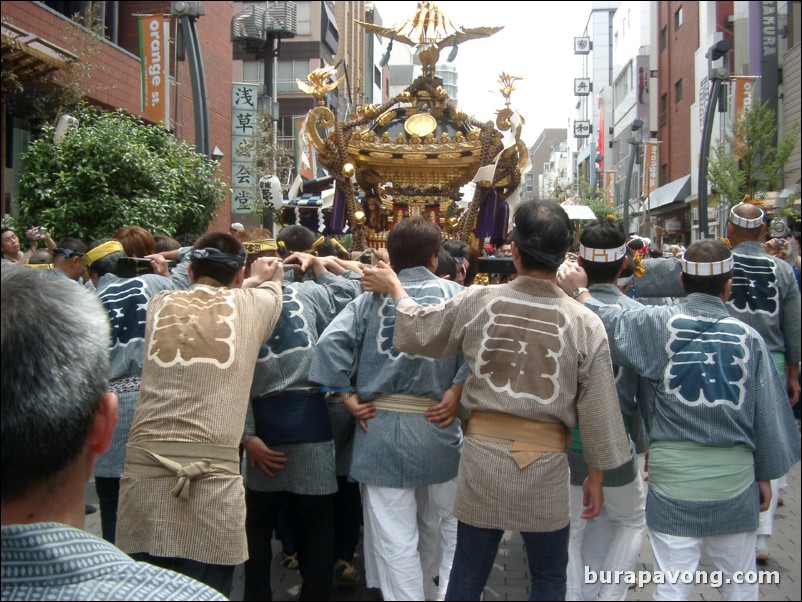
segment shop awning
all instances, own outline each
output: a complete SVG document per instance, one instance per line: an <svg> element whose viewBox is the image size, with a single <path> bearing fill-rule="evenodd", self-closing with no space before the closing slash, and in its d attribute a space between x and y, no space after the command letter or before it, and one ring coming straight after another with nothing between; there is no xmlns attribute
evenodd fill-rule
<svg viewBox="0 0 802 602"><path fill-rule="evenodd" d="M679 201L683 201L689 196L691 191L690 184L690 175L686 175L658 188L650 194L646 204L647 210L653 210L662 206Z"/></svg>
<svg viewBox="0 0 802 602"><path fill-rule="evenodd" d="M586 205L577 205L561 204L561 206L566 212L571 220L595 220L596 217L591 208Z"/></svg>

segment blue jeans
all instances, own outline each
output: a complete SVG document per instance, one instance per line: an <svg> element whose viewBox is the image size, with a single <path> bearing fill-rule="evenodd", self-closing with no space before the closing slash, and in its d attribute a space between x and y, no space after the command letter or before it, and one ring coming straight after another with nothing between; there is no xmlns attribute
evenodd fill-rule
<svg viewBox="0 0 802 602"><path fill-rule="evenodd" d="M457 544L445 600L479 600L493 566L503 531L499 529L492 529L475 527L460 521L458 525ZM529 600L564 600L566 593L566 574L568 558L569 526L553 532L521 532L527 554L529 570L531 577L531 588Z"/></svg>
<svg viewBox="0 0 802 602"><path fill-rule="evenodd" d="M119 497L120 478L100 477L95 477L95 486L99 502L102 533L103 538L114 545L115 542L115 536L117 520L117 512Z"/></svg>

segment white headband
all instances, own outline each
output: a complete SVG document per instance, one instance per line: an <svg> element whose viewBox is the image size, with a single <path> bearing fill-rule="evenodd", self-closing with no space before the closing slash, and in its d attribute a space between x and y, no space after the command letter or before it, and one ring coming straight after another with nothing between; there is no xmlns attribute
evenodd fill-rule
<svg viewBox="0 0 802 602"><path fill-rule="evenodd" d="M690 275L699 276L712 276L724 274L733 270L733 261L732 257L716 262L711 262L699 263L687 261L683 255L682 262L682 271Z"/></svg>
<svg viewBox="0 0 802 602"><path fill-rule="evenodd" d="M617 279L617 286L620 287L624 287L630 284L634 279L634 275Z"/></svg>
<svg viewBox="0 0 802 602"><path fill-rule="evenodd" d="M760 216L753 219L748 219L740 216L735 213L735 209L739 206L743 205L745 203L741 203L732 207L730 213L730 220L734 225L749 229L758 228L763 224L764 215L765 215L762 209L760 209Z"/></svg>
<svg viewBox="0 0 802 602"><path fill-rule="evenodd" d="M580 244L579 255L584 259L592 262L609 263L617 261L626 255L627 246L623 245L617 248L607 249L597 249L583 246L585 245Z"/></svg>

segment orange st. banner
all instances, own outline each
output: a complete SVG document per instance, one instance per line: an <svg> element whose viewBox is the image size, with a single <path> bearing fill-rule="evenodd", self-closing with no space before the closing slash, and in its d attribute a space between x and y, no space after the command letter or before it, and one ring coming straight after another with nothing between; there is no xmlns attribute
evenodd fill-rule
<svg viewBox="0 0 802 602"><path fill-rule="evenodd" d="M656 140L649 140L644 143L645 150L643 172L643 196L646 197L653 192L659 187L659 148L660 142Z"/></svg>
<svg viewBox="0 0 802 602"><path fill-rule="evenodd" d="M746 109L750 109L754 101L755 95L756 77L750 76L732 76L733 86L733 98L734 115L736 119L741 117Z"/></svg>
<svg viewBox="0 0 802 602"><path fill-rule="evenodd" d="M614 206L615 204L615 179L616 171L604 171L604 182L605 200L609 205Z"/></svg>
<svg viewBox="0 0 802 602"><path fill-rule="evenodd" d="M163 15L139 15L139 33L142 85L142 109L148 119L156 123L169 123L169 35L170 17Z"/></svg>

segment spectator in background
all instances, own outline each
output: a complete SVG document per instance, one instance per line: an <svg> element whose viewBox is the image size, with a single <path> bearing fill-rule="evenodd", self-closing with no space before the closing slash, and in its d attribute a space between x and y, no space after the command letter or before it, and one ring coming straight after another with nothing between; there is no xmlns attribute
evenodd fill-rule
<svg viewBox="0 0 802 602"><path fill-rule="evenodd" d="M117 398L107 387L109 325L104 311L94 294L50 273L16 269L2 266L2 414L2 599L99 600L225 600L217 592L184 576L132 560L114 546L83 531L86 482L95 457L108 447L117 418Z"/></svg>
<svg viewBox="0 0 802 602"><path fill-rule="evenodd" d="M456 281L457 277L457 264L455 258L447 251L443 248L441 248L438 254L438 258L437 265L434 272L436 276L450 280Z"/></svg>
<svg viewBox="0 0 802 602"><path fill-rule="evenodd" d="M180 245L179 241L164 234L156 234L154 236L155 248L157 253L163 253L169 251L175 251L179 249L181 245Z"/></svg>
<svg viewBox="0 0 802 602"><path fill-rule="evenodd" d="M40 267L45 267L48 269L52 269L53 265L53 255L50 250L45 248L46 249L38 249L34 251L29 260L27 266L31 267L35 266Z"/></svg>
<svg viewBox="0 0 802 602"><path fill-rule="evenodd" d="M156 246L154 238L147 230L138 226L131 226L117 230L112 237L120 241L127 256L135 258L145 258L156 253Z"/></svg>
<svg viewBox="0 0 802 602"><path fill-rule="evenodd" d="M30 247L25 252L21 252L19 239L13 229L4 226L1 233L2 253L2 263L6 263L11 262L23 265L27 264L33 254L39 247L40 241L44 241L48 249L52 250L55 246L46 229L35 227L31 228L25 233Z"/></svg>
<svg viewBox="0 0 802 602"><path fill-rule="evenodd" d="M59 241L58 245L53 251L54 270L72 280L77 281L85 275L86 269L83 258L87 250L87 245L81 240L74 238L66 238Z"/></svg>
<svg viewBox="0 0 802 602"><path fill-rule="evenodd" d="M443 247L454 257L457 264L457 273L456 282L465 286L470 286L473 282L478 272L478 262L479 256L478 252L466 243L454 240L447 240L443 242Z"/></svg>

